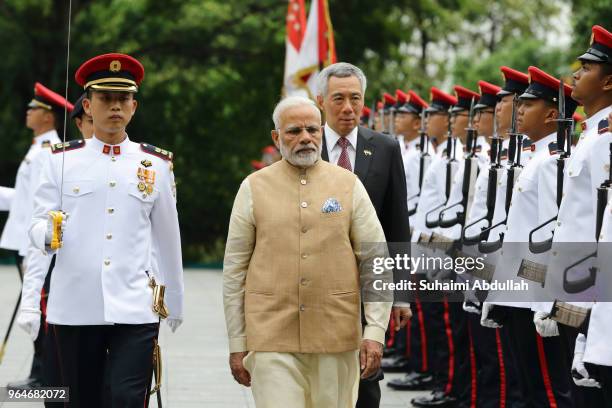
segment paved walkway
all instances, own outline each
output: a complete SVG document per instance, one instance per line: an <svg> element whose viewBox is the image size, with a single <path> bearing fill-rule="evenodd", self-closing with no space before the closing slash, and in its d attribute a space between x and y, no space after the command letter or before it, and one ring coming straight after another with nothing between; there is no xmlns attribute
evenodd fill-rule
<svg viewBox="0 0 612 408"><path fill-rule="evenodd" d="M219 270L193 270L185 271L185 286L186 290L185 309L186 321L175 334L171 333L165 324L161 331L160 338L163 355L163 386L162 391L165 408L193 408L197 407L212 408L255 408L250 390L235 383L229 371L227 360L227 343L222 305L221 288L221 274ZM15 326L8 345L4 359L0 366L0 387L13 380L25 378L29 371L32 354L32 345L24 331ZM0 342L7 328L20 286L15 267L0 266ZM410 407L410 398L423 393L399 392L391 391L385 384L381 384L383 389L382 408ZM0 408L40 408L43 404L13 403L0 403ZM400 375L389 374L385 381ZM151 407L156 407L156 403L152 402Z"/></svg>

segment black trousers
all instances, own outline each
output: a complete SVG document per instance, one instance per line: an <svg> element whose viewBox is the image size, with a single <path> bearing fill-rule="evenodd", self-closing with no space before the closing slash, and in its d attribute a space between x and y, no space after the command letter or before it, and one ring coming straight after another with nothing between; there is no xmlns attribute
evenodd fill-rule
<svg viewBox="0 0 612 408"><path fill-rule="evenodd" d="M521 390L526 406L536 408L545 407L574 408L571 393L571 385L572 381L570 372L571 368L564 357L564 349L560 336L542 338L537 334L533 320L533 313L530 309L510 308L507 323L512 341L511 346L516 360Z"/></svg>
<svg viewBox="0 0 612 408"><path fill-rule="evenodd" d="M49 335L46 342L54 342L54 353L48 353L45 364L47 385L69 387L70 397L70 404L54 403L45 403L45 407L60 408L100 408L107 406L126 408L140 408L148 404L148 393L151 381L153 366L153 348L158 335L159 327L158 323L130 325L122 324L103 326L79 326L49 325Z"/></svg>

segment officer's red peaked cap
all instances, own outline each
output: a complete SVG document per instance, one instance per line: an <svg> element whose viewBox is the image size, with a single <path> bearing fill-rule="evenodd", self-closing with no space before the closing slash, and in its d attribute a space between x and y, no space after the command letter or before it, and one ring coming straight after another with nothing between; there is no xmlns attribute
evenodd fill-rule
<svg viewBox="0 0 612 408"><path fill-rule="evenodd" d="M34 97L28 106L32 108L42 108L50 111L53 110L64 110L65 107L71 113L75 106L63 97L36 81L34 89Z"/></svg>
<svg viewBox="0 0 612 408"><path fill-rule="evenodd" d="M114 53L110 53L94 57L82 64L75 74L75 79L77 83L85 89L105 91L126 92L137 92L138 88L144 77L144 67L138 60L126 54Z"/></svg>

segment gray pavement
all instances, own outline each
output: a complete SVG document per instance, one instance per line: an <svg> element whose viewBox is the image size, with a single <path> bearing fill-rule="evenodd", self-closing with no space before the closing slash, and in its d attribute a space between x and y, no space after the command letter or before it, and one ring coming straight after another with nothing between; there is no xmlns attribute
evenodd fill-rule
<svg viewBox="0 0 612 408"><path fill-rule="evenodd" d="M221 290L221 274L219 270L191 269L185 271L185 322L173 335L164 323L160 335L163 357L163 381L162 394L165 407L176 408L193 408L197 407L218 408L255 408L250 390L235 383L229 371L227 360L227 341L223 314ZM29 371L32 355L32 343L22 330L15 326L9 341L5 356L0 366L0 388L8 382L26 377ZM19 280L15 267L0 266L0 336L4 337L20 286ZM388 374L381 386L383 393L381 407L386 408L410 407L409 399L425 393L391 391L384 383L390 379L399 377L399 374ZM0 408L40 408L43 404L25 403L0 403ZM157 407L156 402L152 401L150 407Z"/></svg>

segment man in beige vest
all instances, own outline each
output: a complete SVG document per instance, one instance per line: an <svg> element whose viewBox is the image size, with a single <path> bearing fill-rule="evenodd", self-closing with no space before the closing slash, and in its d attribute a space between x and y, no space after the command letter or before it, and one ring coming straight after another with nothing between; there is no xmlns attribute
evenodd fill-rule
<svg viewBox="0 0 612 408"><path fill-rule="evenodd" d="M359 378L369 377L378 370L393 297L392 293L375 290L383 283L392 282L392 271L383 268L373 269L376 261L387 255L384 233L364 186L352 172L321 160L322 138L321 115L313 101L300 97L289 97L278 103L273 115L275 128L271 136L282 154L283 160L250 175L242 183L235 199L230 221L223 272L225 314L229 339L230 367L237 382L251 387L258 408L353 408L356 402ZM361 295L367 323L362 335L360 311Z"/></svg>

